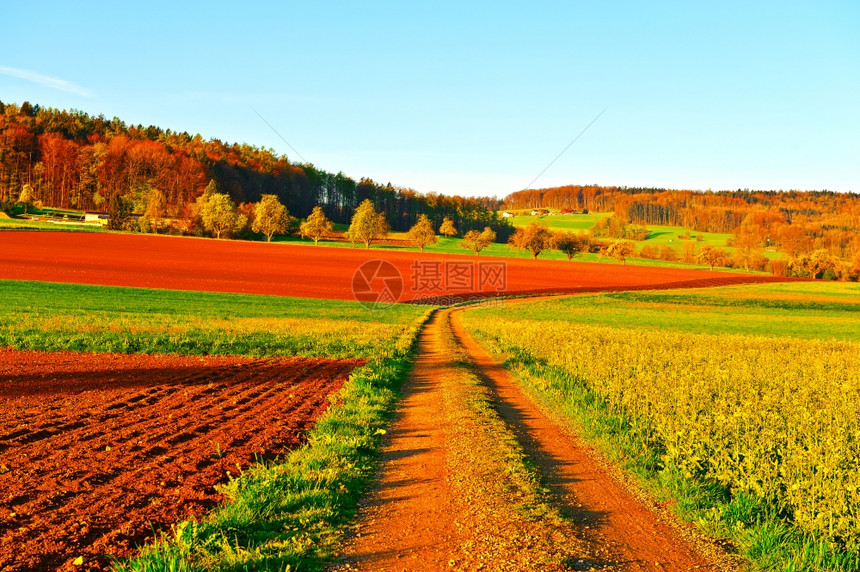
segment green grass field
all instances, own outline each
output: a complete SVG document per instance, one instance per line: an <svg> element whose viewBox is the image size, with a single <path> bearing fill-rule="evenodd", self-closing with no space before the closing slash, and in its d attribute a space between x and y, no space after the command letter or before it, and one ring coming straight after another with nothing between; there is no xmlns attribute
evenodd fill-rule
<svg viewBox="0 0 860 572"><path fill-rule="evenodd" d="M541 223L554 230L588 231L598 220L611 216L612 213L590 213L588 214L571 214L543 216L520 215L508 219L515 227L523 227L534 221Z"/></svg>
<svg viewBox="0 0 860 572"><path fill-rule="evenodd" d="M525 304L512 304L504 310L504 318L538 321L563 320L571 324L598 325L627 328L657 329L695 334L737 334L763 336L786 336L811 339L834 339L860 341L860 283L791 282L786 283L747 285L702 289L606 293L568 297Z"/></svg>
<svg viewBox="0 0 860 572"><path fill-rule="evenodd" d="M462 238L439 237L439 243L425 247L425 252L431 253L474 256L473 252L461 246ZM527 251L516 249L507 244L494 243L481 251L480 256L489 256L507 258L518 258L529 259L533 256ZM664 261L633 257L628 257L626 263L633 266L641 266L709 270L706 265ZM574 260L580 262L611 264L621 264L617 260L592 253L582 253L575 256ZM313 246L313 242L309 239L302 239L298 237L281 237L273 239L273 242ZM567 257L559 251L553 250L546 250L539 255L539 260L558 260L567 261ZM406 246L372 244L371 249L419 251L418 247ZM318 247L353 248L352 244L340 241L332 241L320 240ZM713 271L743 272L742 269L718 268ZM391 233L391 238L401 238L406 233ZM355 248L364 248L362 244Z"/></svg>
<svg viewBox="0 0 860 572"><path fill-rule="evenodd" d="M643 241L633 241L638 249L647 244L655 247L668 246L676 249L680 253L684 243L690 240L694 241L698 250L707 245L723 248L732 253L735 248L727 246L727 242L733 235L729 233L716 233L692 231L682 226L646 225L649 231L648 239ZM528 215L518 216L509 219L516 227L523 227L532 222L538 222L553 230L566 231L577 231L588 232L598 220L610 217L614 213L590 213L586 215L578 214L572 214L545 216L532 216ZM765 251L764 255L770 258L783 258L782 254L774 251ZM685 237L689 230L690 238ZM696 240L700 235L702 240Z"/></svg>
<svg viewBox="0 0 860 572"><path fill-rule="evenodd" d="M22 349L163 353L357 357L372 357L383 351L424 313L423 308L398 304L384 311L368 311L355 302L261 296L33 282L0 281L0 291L6 310L0 317L0 344Z"/></svg>
<svg viewBox="0 0 860 572"><path fill-rule="evenodd" d="M427 308L396 304L383 311L368 310L352 302L209 293L11 281L0 281L0 294L5 310L0 317L0 345L24 349L57 350L347 357L366 357L369 363L354 370L332 405L309 433L306 444L274 462L249 468L222 489L227 501L199 522L177 523L174 533L143 549L141 557L115 564L120 571L250 570L322 570L336 550L359 498L373 477L382 434L396 402L398 387L411 368L414 339L427 314Z"/></svg>
<svg viewBox="0 0 860 572"><path fill-rule="evenodd" d="M636 476L637 481L660 500L671 501L677 513L711 535L728 539L759 570L819 571L860 569L860 540L857 523L860 435L860 283L791 282L702 289L593 294L475 309L463 314L463 324L515 373L525 390L611 459Z"/></svg>
<svg viewBox="0 0 860 572"><path fill-rule="evenodd" d="M49 222L45 220L34 220L15 218L0 218L0 229L25 229L42 230L65 231L94 232L102 232L104 228L100 225L94 224L87 224L75 222Z"/></svg>

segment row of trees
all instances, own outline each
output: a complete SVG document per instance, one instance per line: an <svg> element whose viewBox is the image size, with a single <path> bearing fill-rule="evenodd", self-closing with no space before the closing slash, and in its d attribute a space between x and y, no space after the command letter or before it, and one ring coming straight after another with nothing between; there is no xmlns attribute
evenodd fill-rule
<svg viewBox="0 0 860 572"><path fill-rule="evenodd" d="M860 254L849 263L831 255L824 249L791 257L787 260L768 260L749 233L739 235L733 242L734 254L713 245L705 245L698 249L701 234L694 241L689 231L681 237L681 252L668 245L654 246L646 244L637 252L634 243L624 239L602 242L596 237L574 232L553 232L536 221L510 235L508 242L512 247L530 252L535 260L543 251L554 249L564 253L570 261L579 253L590 251L625 262L630 256L709 265L712 270L716 267L743 268L747 270L771 270L774 274L857 280L860 276ZM243 209L251 214L251 229L266 236L269 242L274 234L289 234L297 228L303 237L311 237L316 245L321 238L332 237L334 224L320 206L315 206L310 215L299 225L274 195L264 195L259 202ZM203 228L219 238L241 231L248 223L248 217L232 203L228 195L219 192L213 180L198 200L195 218ZM367 198L356 210L343 237L354 244L361 243L368 249L373 241L387 237L390 228L384 215ZM438 243L438 236L429 217L422 214L405 236L424 253L425 246ZM496 232L486 226L483 231L471 230L464 234L461 246L478 254L497 239ZM444 218L438 232L450 237L459 234L451 218Z"/></svg>
<svg viewBox="0 0 860 572"><path fill-rule="evenodd" d="M367 249L373 241L387 236L389 227L382 213L376 211L371 201L365 200L356 210L351 220L349 228L344 234L345 239L355 244L360 241ZM409 230L406 235L407 240L419 248L423 253L427 246L438 243L439 239L432 221L427 215L421 214L415 224ZM320 239L331 235L333 224L328 220L320 207L316 207L306 222L301 224L301 235L313 238L315 243ZM471 230L464 234L461 246L478 253L497 240L497 233L489 227L485 227L483 231ZM449 237L457 236L458 232L451 218L445 217L439 227L439 233Z"/></svg>
<svg viewBox="0 0 860 572"><path fill-rule="evenodd" d="M365 178L357 181L341 173L328 173L309 164L294 164L272 150L244 144L229 144L216 139L204 140L201 136L161 129L155 126L127 125L121 120L89 115L75 110L65 111L25 104L0 104L0 206L16 203L27 184L33 199L52 207L104 212L117 195L139 215L152 205L162 219L191 219L208 181L214 180L218 188L236 205L258 204L263 195L274 195L294 216L306 218L317 205L332 222L348 224L359 205L369 199L394 231L407 231L424 213L437 228L446 216L464 230L492 227L504 238L514 231L505 221L497 220L494 213L502 203L493 197L471 198L426 194Z"/></svg>
<svg viewBox="0 0 860 572"><path fill-rule="evenodd" d="M699 246L701 235L693 239L689 232L682 236L680 251L668 245L655 246L646 244L637 251L635 244L629 240L617 239L606 242L592 236L570 232L553 232L537 222L531 222L528 226L518 229L508 242L514 247L530 252L535 260L542 251L554 249L566 254L570 261L579 252L593 252L625 262L630 256L676 262L705 264L711 268L720 267L762 271L768 270L776 275L847 280L857 281L860 277L860 253L849 260L844 260L832 255L824 248L783 259L769 260L753 240L733 240L734 251L731 253L725 249L712 245Z"/></svg>
<svg viewBox="0 0 860 572"><path fill-rule="evenodd" d="M258 203L247 203L237 206L228 194L219 190L217 184L213 179L203 192L187 210L187 217L178 221L166 218L163 206L163 196L157 191L152 191L141 216L134 216L135 204L122 194L112 196L108 209L109 217L107 225L108 229L157 233L169 229L199 234L208 233L217 238L228 238L249 231L262 234L269 242L275 234L288 234L294 230L297 221L275 195L263 195Z"/></svg>
<svg viewBox="0 0 860 572"><path fill-rule="evenodd" d="M515 192L505 198L505 209L551 208L613 212L613 216L598 222L592 232L595 236L641 240L641 235L646 224L682 226L696 231L734 234L737 242L754 241L757 248L782 250L793 259L822 249L842 261L852 260L860 251L860 196L853 193L837 193L826 191L751 191L747 190L712 192L661 189L571 185L563 187Z"/></svg>
<svg viewBox="0 0 860 572"><path fill-rule="evenodd" d="M588 236L582 233L564 232L554 232L536 222L531 222L526 227L520 228L511 236L508 242L515 248L530 252L535 260L543 251L554 249L558 250L566 255L569 261L577 254L588 251L591 242Z"/></svg>

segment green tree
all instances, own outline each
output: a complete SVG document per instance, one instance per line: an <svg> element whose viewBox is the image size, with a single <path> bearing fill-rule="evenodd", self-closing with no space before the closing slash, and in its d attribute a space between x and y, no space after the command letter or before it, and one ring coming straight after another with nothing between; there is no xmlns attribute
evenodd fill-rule
<svg viewBox="0 0 860 572"><path fill-rule="evenodd" d="M35 193L33 189L30 184L24 184L18 198L17 203L22 204L24 208L24 214L28 214L28 208L34 201L35 197Z"/></svg>
<svg viewBox="0 0 860 572"><path fill-rule="evenodd" d="M102 206L106 202L106 198L97 191L92 195L92 201L94 206L96 210L100 210Z"/></svg>
<svg viewBox="0 0 860 572"><path fill-rule="evenodd" d="M424 214L420 214L415 225L411 227L407 234L407 239L413 242L419 247L423 254L425 247L429 244L434 244L438 243L438 238L434 231L432 221Z"/></svg>
<svg viewBox="0 0 860 572"><path fill-rule="evenodd" d="M458 234L456 227L455 227L452 219L446 216L444 217L439 229L439 233L444 235L450 237L454 236Z"/></svg>
<svg viewBox="0 0 860 572"><path fill-rule="evenodd" d="M211 179L205 188L203 193L200 198L205 202L211 195L215 194L220 193L220 190L217 183L214 179Z"/></svg>
<svg viewBox="0 0 860 572"><path fill-rule="evenodd" d="M327 235L333 229L333 222L328 219L320 206L315 206L306 221L302 222L300 226L300 231L302 238L309 236L314 240L316 246L319 240Z"/></svg>
<svg viewBox="0 0 860 572"><path fill-rule="evenodd" d="M527 250L532 253L535 260L541 252L551 247L552 241L552 234L548 228L535 221L531 221L526 227L517 229L515 233L510 237L509 241L515 248Z"/></svg>
<svg viewBox="0 0 860 572"><path fill-rule="evenodd" d="M127 227L130 222L133 208L133 203L123 195L117 193L112 195L108 203L108 220L106 227L111 230L127 230Z"/></svg>
<svg viewBox="0 0 860 572"><path fill-rule="evenodd" d="M710 245L705 245L698 254L697 258L700 263L707 264L712 271L715 266L721 266L725 265L728 259L728 255L726 251L718 247Z"/></svg>
<svg viewBox="0 0 860 572"><path fill-rule="evenodd" d="M210 232L214 233L219 240L224 234L225 238L235 232L241 231L247 225L247 218L244 214L237 214L235 205L227 194L219 193L215 193L210 195L201 208L200 215L205 229Z"/></svg>
<svg viewBox="0 0 860 572"><path fill-rule="evenodd" d="M624 264L626 264L626 258L634 254L635 252L635 247L632 242L621 240L616 240L604 247L600 253L603 256L607 256L619 260Z"/></svg>
<svg viewBox="0 0 860 572"><path fill-rule="evenodd" d="M276 195L270 194L263 194L260 201L256 205L254 211L254 221L252 225L252 231L264 234L267 238L267 242L270 242L274 234L286 234L290 227L294 218L290 214L287 209L279 200Z"/></svg>
<svg viewBox="0 0 860 572"><path fill-rule="evenodd" d="M468 231L461 242L461 246L473 251L478 255L485 248L495 241L496 237L496 233L489 227L485 227L484 231L480 232L476 231L477 230Z"/></svg>
<svg viewBox="0 0 860 572"><path fill-rule="evenodd" d="M566 255L570 262L577 253L585 252L589 245L589 241L587 235L575 233L571 231L559 232L553 236L553 247Z"/></svg>
<svg viewBox="0 0 860 572"><path fill-rule="evenodd" d="M368 249L374 239L387 237L389 226L384 215L376 211L373 204L369 199L365 199L357 208L353 215L349 229L345 234L346 238L352 242L363 242Z"/></svg>
<svg viewBox="0 0 860 572"><path fill-rule="evenodd" d="M151 188L146 195L146 203L143 216L138 220L140 228L144 232L150 231L157 233L164 224L164 218L167 206L164 194L159 189Z"/></svg>

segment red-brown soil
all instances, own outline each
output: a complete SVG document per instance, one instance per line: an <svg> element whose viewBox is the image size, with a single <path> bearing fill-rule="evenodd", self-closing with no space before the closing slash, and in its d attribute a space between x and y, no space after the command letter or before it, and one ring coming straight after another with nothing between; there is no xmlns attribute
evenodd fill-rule
<svg viewBox="0 0 860 572"><path fill-rule="evenodd" d="M443 255L405 251L356 249L147 235L21 231L0 231L0 279L30 280L223 292L232 292L352 300L353 276L362 263L379 259L387 260L399 270L404 285L398 301L409 302L422 295L465 297L502 294L572 293L585 291L708 286L779 280L768 276L721 273L696 270L524 259L493 258L485 256ZM499 292L491 287L480 288L477 277L472 288L448 287L429 289L414 284L416 262L444 262L474 264L495 262L505 264L507 283Z"/></svg>
<svg viewBox="0 0 860 572"><path fill-rule="evenodd" d="M295 447L329 403L329 395L340 388L350 371L363 360L220 357L22 352L7 349L0 351L0 571L104 569L110 560L105 556L126 557L156 532L188 517L200 517L222 499L215 487L259 458L272 458ZM82 556L85 564L76 567L72 561Z"/></svg>

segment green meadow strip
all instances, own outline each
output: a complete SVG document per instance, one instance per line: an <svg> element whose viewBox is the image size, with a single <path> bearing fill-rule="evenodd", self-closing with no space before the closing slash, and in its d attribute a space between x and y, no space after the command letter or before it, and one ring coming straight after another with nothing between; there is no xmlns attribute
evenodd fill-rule
<svg viewBox="0 0 860 572"><path fill-rule="evenodd" d="M334 358L371 357L386 349L391 339L407 329L425 311L418 307L398 304L381 311L367 310L356 302L223 293L216 293L0 280L0 295L5 309L0 315L0 345L21 350L118 352L123 353L170 353L192 355L220 355L326 357Z"/></svg>
<svg viewBox="0 0 860 572"><path fill-rule="evenodd" d="M580 324L686 332L692 334L747 335L812 339L834 339L860 341L860 283L795 282L791 283L754 284L714 288L589 294L561 297L532 303L508 305L499 315L509 319L550 322L563 320L569 323L573 332Z"/></svg>

